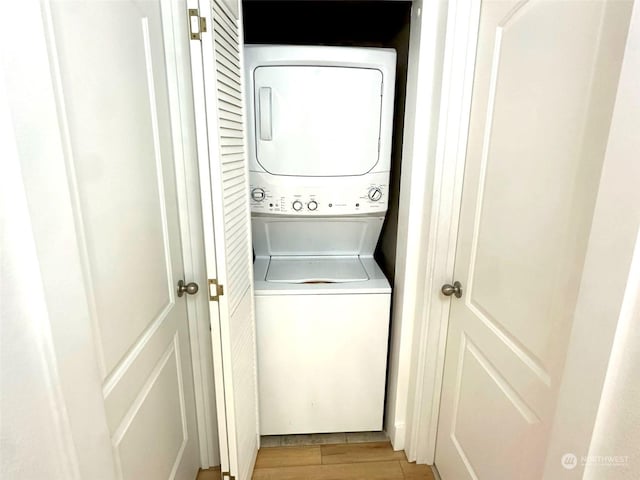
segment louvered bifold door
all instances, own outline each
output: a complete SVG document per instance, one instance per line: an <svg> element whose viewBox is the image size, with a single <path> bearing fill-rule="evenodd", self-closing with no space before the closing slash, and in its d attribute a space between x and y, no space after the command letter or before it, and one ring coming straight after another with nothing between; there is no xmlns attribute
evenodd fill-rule
<svg viewBox="0 0 640 480"><path fill-rule="evenodd" d="M218 402L219 418L227 423L221 429L221 437L225 434L228 453L228 471L225 462L225 445L221 446L223 475L227 473L239 480L250 480L258 448L257 387L250 214L248 196L248 169L246 157L243 89L241 8L239 4L230 5L225 1L212 1L204 13L201 2L200 14L206 21L206 31L202 32L200 42L206 119L199 118L199 131L205 119L208 151L208 169L201 167L201 183L204 210L209 209L213 219L210 231L205 234L214 236L215 252L207 251L208 270L215 271L220 288L211 283L209 294L218 300L211 300L213 348L219 353L217 366L214 351L214 371L222 376L222 381L216 380L216 398ZM199 150L205 147L199 138ZM205 206L208 195L211 203ZM194 77L199 72L193 68ZM194 91L196 102L199 95ZM208 251L210 242L206 242Z"/></svg>

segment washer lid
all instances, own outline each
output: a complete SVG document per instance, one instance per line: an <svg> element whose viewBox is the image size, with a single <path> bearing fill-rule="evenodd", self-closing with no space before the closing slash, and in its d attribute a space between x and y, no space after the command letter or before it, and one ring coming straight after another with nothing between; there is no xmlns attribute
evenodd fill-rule
<svg viewBox="0 0 640 480"><path fill-rule="evenodd" d="M306 284L321 283L341 283L365 281L369 278L359 258L351 256L347 257L317 256L312 257L294 256L284 256L282 257L271 257L265 280L269 282Z"/></svg>
<svg viewBox="0 0 640 480"><path fill-rule="evenodd" d="M299 176L343 176L362 175L372 170L378 162L381 119L383 74L380 70L369 68L314 66L267 66L254 69L254 99L256 126L256 150L258 163L269 173L276 175Z"/></svg>

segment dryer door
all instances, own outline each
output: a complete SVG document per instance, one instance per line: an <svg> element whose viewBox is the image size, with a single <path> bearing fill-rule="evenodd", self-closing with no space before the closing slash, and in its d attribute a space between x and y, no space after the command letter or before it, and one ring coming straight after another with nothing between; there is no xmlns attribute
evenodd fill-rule
<svg viewBox="0 0 640 480"><path fill-rule="evenodd" d="M341 176L362 175L374 168L379 158L379 146L381 111L381 100L383 75L380 70L364 68L308 66L269 66L256 68L254 72L254 98L257 160L266 171L275 175L302 176Z"/></svg>

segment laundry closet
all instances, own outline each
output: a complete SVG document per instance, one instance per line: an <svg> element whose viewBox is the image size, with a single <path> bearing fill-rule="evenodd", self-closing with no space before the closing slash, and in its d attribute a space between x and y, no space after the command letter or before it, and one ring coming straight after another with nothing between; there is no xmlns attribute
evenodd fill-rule
<svg viewBox="0 0 640 480"><path fill-rule="evenodd" d="M397 54L378 28L390 16L406 16L408 3L376 4L372 16L365 16L356 35L351 33L352 15L362 16L368 4L311 3L247 2L244 6L245 31L244 64L254 281L260 434L268 435L382 431L383 421L391 293L392 271L383 272L377 262L395 254L378 247L390 200L393 139L396 108L404 99L395 100ZM386 237L395 237L394 220L387 222ZM325 28L333 19L342 18L336 29ZM387 250L393 249L395 238L387 238ZM296 24L299 30L288 31L285 25ZM383 14L392 7L392 15ZM379 250L378 261L372 257Z"/></svg>
<svg viewBox="0 0 640 480"><path fill-rule="evenodd" d="M225 403L225 415L218 415L223 473L227 456L232 470L242 472L252 464L251 459L240 459L256 440L250 438L259 423L259 435L276 435L384 431L390 359L399 356L398 343L390 342L403 146L403 130L412 2L399 1L316 2L248 1L242 2L241 26L224 2L213 2L213 44L192 48L192 56L202 55L204 91L216 85L215 95L205 99L209 149L218 148L220 165L201 163L201 185L204 215L212 207L214 237L207 242L218 247L221 237L226 244L224 258L215 257L219 285L210 285L210 296L220 301L220 330L212 323L214 361L223 378L216 378L216 401ZM212 181L203 180L203 169L208 169ZM255 385L246 378L254 371ZM255 361L250 355L255 344ZM253 386L257 400L251 400Z"/></svg>
<svg viewBox="0 0 640 480"><path fill-rule="evenodd" d="M261 435L380 431L399 422L397 412L385 413L391 400L394 410L398 387L399 334L393 331L394 285L405 106L412 3L403 1L309 2L245 1L238 17L233 2L212 2L212 42L191 42L195 102L207 108L200 120L200 141L218 153L219 165L200 156L200 180L207 252L223 246L223 254L207 255L209 286L212 319L219 315L220 323L212 322L214 366L216 370L216 398L223 473L226 459L243 475L252 464L251 453L257 444L256 423ZM192 16L190 29L194 37L205 31ZM202 72L193 66L196 57L202 57ZM207 229L208 214L214 220Z"/></svg>

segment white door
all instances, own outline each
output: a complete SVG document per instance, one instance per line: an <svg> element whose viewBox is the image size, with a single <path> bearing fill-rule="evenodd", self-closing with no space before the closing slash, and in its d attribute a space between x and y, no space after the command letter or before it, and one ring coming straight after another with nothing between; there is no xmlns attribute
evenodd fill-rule
<svg viewBox="0 0 640 480"><path fill-rule="evenodd" d="M186 307L187 296L177 297L176 284L184 275L178 213L174 157L174 148L180 148L180 139L172 138L165 38L170 30L171 1L153 0L142 2L52 2L49 45L54 78L58 84L58 105L69 168L69 182L76 209L76 223L91 311L95 348L103 384L104 405L118 479L195 479L199 465L192 370Z"/></svg>
<svg viewBox="0 0 640 480"><path fill-rule="evenodd" d="M513 1L482 2L461 216L454 279L462 282L462 298L452 298L435 463L444 480L483 479L540 479L563 366L609 126L629 18L630 2Z"/></svg>
<svg viewBox="0 0 640 480"><path fill-rule="evenodd" d="M197 15L190 18L192 33L202 32L191 43L191 55L202 203L207 269L209 284L211 324L219 434L223 478L231 476L239 480L250 480L259 446L254 301L248 173L246 152L243 89L243 63L241 6L233 0L203 0L192 4L206 24L205 31Z"/></svg>

